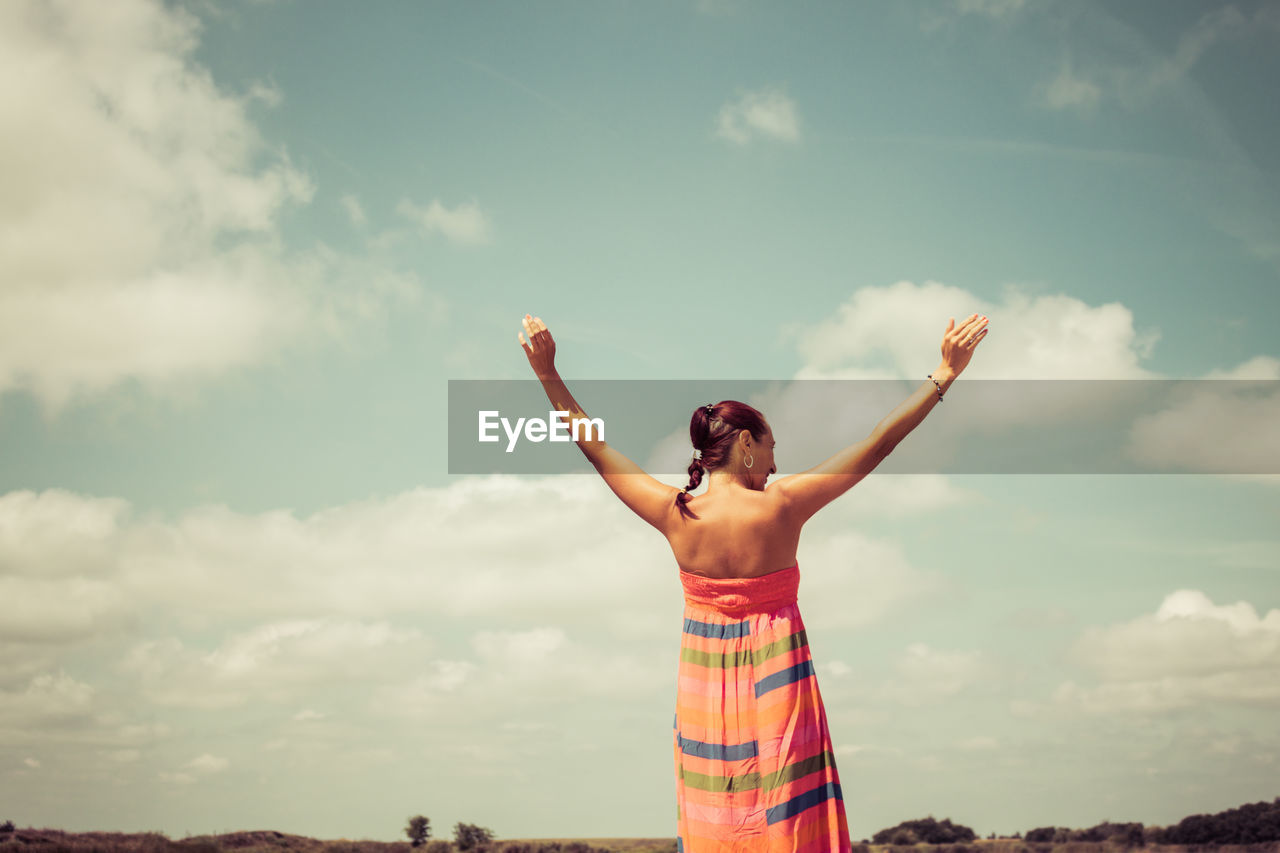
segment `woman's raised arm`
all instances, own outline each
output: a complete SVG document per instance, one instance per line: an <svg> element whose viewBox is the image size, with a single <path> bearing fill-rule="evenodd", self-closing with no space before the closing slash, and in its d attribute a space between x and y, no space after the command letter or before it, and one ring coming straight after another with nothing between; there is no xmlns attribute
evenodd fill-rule
<svg viewBox="0 0 1280 853"><path fill-rule="evenodd" d="M585 456L619 498L640 517L664 533L674 510L677 488L662 483L646 473L638 465L602 440L595 438L588 416L569 391L554 365L556 346L551 334L541 319L526 314L522 322L530 340L525 341L524 333L518 333L518 339L554 410L569 412L570 434ZM574 428L574 422L583 422L581 431Z"/></svg>
<svg viewBox="0 0 1280 853"><path fill-rule="evenodd" d="M771 488L778 490L786 511L802 523L873 471L912 430L921 423L968 364L977 345L987 335L987 316L974 314L957 329L952 317L944 333L941 365L916 390L912 395L878 423L867 438L853 444L809 470L777 480Z"/></svg>

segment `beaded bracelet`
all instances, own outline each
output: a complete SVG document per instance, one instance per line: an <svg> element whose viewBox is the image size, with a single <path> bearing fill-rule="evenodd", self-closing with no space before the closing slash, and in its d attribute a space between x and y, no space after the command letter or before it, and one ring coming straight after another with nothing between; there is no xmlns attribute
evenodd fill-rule
<svg viewBox="0 0 1280 853"><path fill-rule="evenodd" d="M936 387L939 401L943 401L943 394L941 390L940 384L929 373L928 377L933 383Z"/></svg>

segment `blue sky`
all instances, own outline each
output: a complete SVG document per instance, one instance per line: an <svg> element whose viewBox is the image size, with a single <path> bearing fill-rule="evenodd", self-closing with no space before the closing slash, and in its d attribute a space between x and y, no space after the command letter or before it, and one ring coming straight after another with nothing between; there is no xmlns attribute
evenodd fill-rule
<svg viewBox="0 0 1280 853"><path fill-rule="evenodd" d="M1273 3L1096 3L1023 0L776 4L746 2L403 4L131 1L107 4L13 2L0 9L0 63L9 81L0 127L8 187L0 208L0 599L0 794L19 825L199 832L265 827L325 837L396 838L408 814L490 825L501 837L671 835L675 820L669 736L681 600L669 549L590 477L450 477L444 426L447 380L527 377L515 336L525 311L543 316L557 337L562 374L576 379L921 378L935 367L947 317L987 313L992 331L950 395L964 395L966 379L1280 379L1273 318L1280 312L1279 8ZM855 838L926 813L997 833L1114 819L1157 823L1275 796L1280 672L1280 549L1275 476L871 476L817 518L801 540L801 590ZM1208 469L1224 447L1187 406L1138 432L1150 452ZM1279 402L1207 394L1209 404L1264 447ZM802 411L772 411L782 470L806 468Z"/></svg>

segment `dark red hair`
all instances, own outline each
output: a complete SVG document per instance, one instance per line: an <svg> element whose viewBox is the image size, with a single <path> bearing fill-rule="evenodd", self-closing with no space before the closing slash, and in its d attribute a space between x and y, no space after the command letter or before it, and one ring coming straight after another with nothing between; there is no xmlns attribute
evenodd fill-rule
<svg viewBox="0 0 1280 853"><path fill-rule="evenodd" d="M703 478L703 471L716 468L728 461L733 444L741 430L746 428L757 441L763 441L768 430L763 415L753 407L742 402L727 400L713 405L701 406L694 411L690 423L690 434L693 448L701 452L701 458L691 460L688 470L690 476L689 483L676 497L677 508L685 518L698 518L686 505L690 499L689 492L697 488Z"/></svg>

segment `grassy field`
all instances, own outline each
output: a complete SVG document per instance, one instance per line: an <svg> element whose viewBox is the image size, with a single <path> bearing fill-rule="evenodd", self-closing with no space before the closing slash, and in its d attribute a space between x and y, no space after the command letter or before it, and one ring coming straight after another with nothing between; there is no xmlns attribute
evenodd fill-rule
<svg viewBox="0 0 1280 853"><path fill-rule="evenodd" d="M433 841L416 850L408 843L342 839L323 840L271 831L240 832L173 840L160 833L69 832L47 829L21 829L0 834L0 853L459 853L453 844L446 841ZM1280 853L1280 842L1250 845L1226 845L1210 848L1179 845L1148 845L1142 848L1126 848L1106 842L1028 843L1018 839L980 839L968 844L854 845L854 853L1136 853L1143 850L1153 853L1195 853L1209 848L1224 853ZM675 838L557 838L496 840L483 853L591 853L596 850L611 853L675 853Z"/></svg>
<svg viewBox="0 0 1280 853"><path fill-rule="evenodd" d="M558 844L563 848L575 843L584 844L590 847L620 853L674 853L676 848L674 838L659 838L655 839L633 838L549 838L547 839L524 839L518 840L535 848L545 845Z"/></svg>

